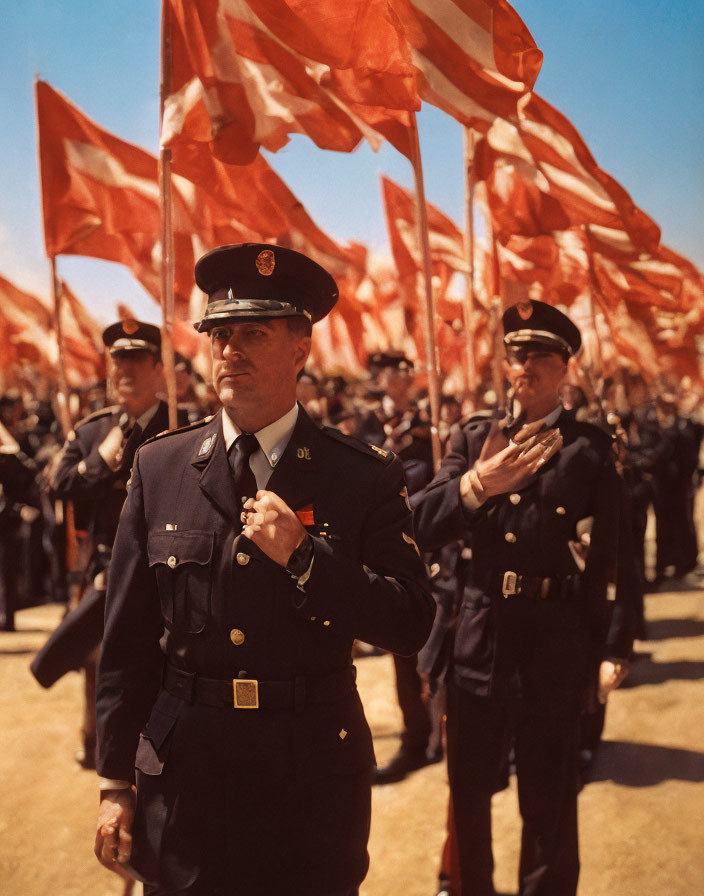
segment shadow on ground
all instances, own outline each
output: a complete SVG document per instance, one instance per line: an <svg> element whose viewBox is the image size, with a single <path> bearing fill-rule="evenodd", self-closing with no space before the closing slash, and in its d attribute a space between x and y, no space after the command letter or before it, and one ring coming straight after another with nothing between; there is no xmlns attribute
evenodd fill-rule
<svg viewBox="0 0 704 896"><path fill-rule="evenodd" d="M665 781L676 780L698 783L704 782L704 754L694 751L655 745L620 741L603 741L599 748L593 765L588 774L588 783L599 781L612 781L617 784L629 787L645 787L654 786Z"/></svg>
<svg viewBox="0 0 704 896"><path fill-rule="evenodd" d="M647 640L662 640L672 638L689 638L698 637L704 635L704 620L684 619L659 619L646 621L646 630Z"/></svg>
<svg viewBox="0 0 704 896"><path fill-rule="evenodd" d="M667 662L650 662L650 654L639 654L639 659L632 666L628 676L621 686L623 688L633 688L644 685L651 685L662 684L671 680L695 681L704 678L704 662L687 660Z"/></svg>

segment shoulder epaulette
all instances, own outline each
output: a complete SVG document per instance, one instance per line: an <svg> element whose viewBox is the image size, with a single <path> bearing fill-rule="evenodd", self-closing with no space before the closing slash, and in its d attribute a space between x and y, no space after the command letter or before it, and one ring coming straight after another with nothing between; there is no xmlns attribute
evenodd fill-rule
<svg viewBox="0 0 704 896"><path fill-rule="evenodd" d="M75 423L73 427L74 431L79 428L88 423L106 416L110 416L121 411L120 405L112 405L95 411Z"/></svg>
<svg viewBox="0 0 704 896"><path fill-rule="evenodd" d="M209 415L202 419L178 428L171 430L164 430L145 441L140 448L155 441L160 439L200 428L208 424L212 421L214 415Z"/></svg>
<svg viewBox="0 0 704 896"><path fill-rule="evenodd" d="M346 435L332 427L324 426L320 428L324 434L349 447L369 456L371 456L384 463L389 465L396 455L391 451L383 449L352 436Z"/></svg>

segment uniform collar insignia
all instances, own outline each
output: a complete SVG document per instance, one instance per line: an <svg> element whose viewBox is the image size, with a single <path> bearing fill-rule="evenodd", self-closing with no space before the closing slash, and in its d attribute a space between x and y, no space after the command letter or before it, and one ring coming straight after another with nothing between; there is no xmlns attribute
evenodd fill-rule
<svg viewBox="0 0 704 896"><path fill-rule="evenodd" d="M211 434L204 440L200 447L198 451L198 458L201 459L210 453L211 450L216 437L215 434Z"/></svg>

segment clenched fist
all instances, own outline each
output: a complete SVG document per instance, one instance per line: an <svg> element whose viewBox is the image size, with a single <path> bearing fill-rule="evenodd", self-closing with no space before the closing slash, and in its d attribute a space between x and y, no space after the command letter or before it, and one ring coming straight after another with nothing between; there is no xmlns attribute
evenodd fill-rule
<svg viewBox="0 0 704 896"><path fill-rule="evenodd" d="M286 567L290 557L306 536L307 532L292 509L276 493L266 490L259 490L255 499L250 498L244 505L246 516L243 534L259 547L269 558L282 567Z"/></svg>

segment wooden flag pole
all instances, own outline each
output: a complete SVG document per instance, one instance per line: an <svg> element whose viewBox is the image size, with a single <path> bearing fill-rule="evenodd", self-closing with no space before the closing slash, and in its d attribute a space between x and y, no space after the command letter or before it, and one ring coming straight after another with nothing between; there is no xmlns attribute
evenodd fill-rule
<svg viewBox="0 0 704 896"><path fill-rule="evenodd" d="M411 132L412 163L414 176L418 237L422 252L425 288L426 346L426 360L431 416L431 439L434 469L439 467L441 459L441 448L438 429L440 412L439 382L437 366L435 335L435 315L431 268L429 230L419 138L416 119L414 114Z"/></svg>
<svg viewBox="0 0 704 896"><path fill-rule="evenodd" d="M162 358L167 392L169 423L169 430L177 428L177 402L174 351L173 346L174 294L174 252L171 179L171 150L160 146L159 163L159 184L162 256L161 271L162 341ZM161 19L160 94L160 135L163 127L164 110L166 99L170 93L172 47L168 0L162 0Z"/></svg>
<svg viewBox="0 0 704 896"><path fill-rule="evenodd" d="M474 152L474 133L471 128L463 127L464 188L465 204L464 250L468 268L466 276L466 301L463 305L463 319L466 336L465 352L467 369L467 381L469 391L474 399L478 387L477 376L474 339L475 335L474 318L475 305L474 282L474 230L473 197L474 190L472 178L472 171Z"/></svg>
<svg viewBox="0 0 704 896"><path fill-rule="evenodd" d="M65 369L65 353L62 322L61 318L62 302L62 288L57 277L55 256L50 256L50 262L53 300L58 352L57 374L58 378L57 403L59 420L65 439L72 427L72 421L70 415L68 397L68 384Z"/></svg>

